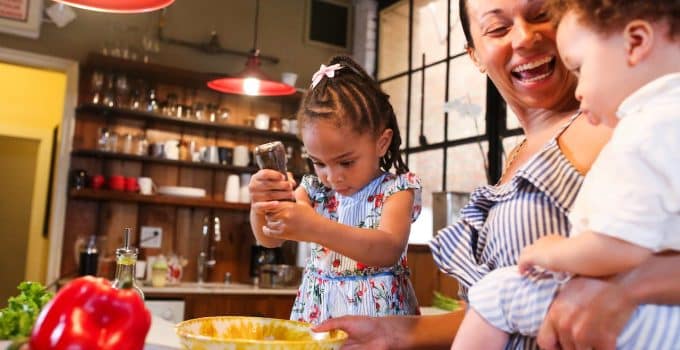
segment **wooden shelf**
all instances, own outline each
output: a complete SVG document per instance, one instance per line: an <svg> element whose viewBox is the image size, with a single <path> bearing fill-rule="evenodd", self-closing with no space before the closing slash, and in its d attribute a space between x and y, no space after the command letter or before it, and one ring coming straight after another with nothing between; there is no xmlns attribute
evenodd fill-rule
<svg viewBox="0 0 680 350"><path fill-rule="evenodd" d="M211 163L174 160L148 156L142 156L120 153L95 150L82 149L71 151L71 156L79 156L100 158L104 159L125 160L150 162L155 163L188 167L199 168L220 169L231 172L238 173L253 173L257 171L258 167L244 167Z"/></svg>
<svg viewBox="0 0 680 350"><path fill-rule="evenodd" d="M105 115L105 116L114 115L124 118L146 121L150 121L187 127L193 127L211 130L231 132L237 134L258 136L268 138L268 141L278 140L292 142L299 144L301 143L295 134L256 129L251 127L226 124L172 117L150 112L143 111L124 108L111 107L95 104L83 104L77 108L77 112L88 112Z"/></svg>
<svg viewBox="0 0 680 350"><path fill-rule="evenodd" d="M122 72L151 81L195 88L207 89L207 82L214 79L228 77L230 74L215 72L201 72L195 71L152 63L146 63L107 56L97 53L90 53L82 67L86 70L92 70L96 69L106 71ZM253 98L261 99L292 101L300 101L304 90L297 90L295 94L284 96L258 96Z"/></svg>
<svg viewBox="0 0 680 350"><path fill-rule="evenodd" d="M132 202L162 205L170 205L190 207L197 207L246 211L250 209L250 203L236 203L210 199L206 197L200 198L159 195L143 195L135 193L121 191L85 189L70 189L69 194L70 198L103 201L111 201Z"/></svg>

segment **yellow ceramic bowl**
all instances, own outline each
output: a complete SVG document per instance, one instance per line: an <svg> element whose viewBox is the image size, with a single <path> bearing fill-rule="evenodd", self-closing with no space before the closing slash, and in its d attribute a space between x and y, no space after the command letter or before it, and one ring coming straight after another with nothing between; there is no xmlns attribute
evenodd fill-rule
<svg viewBox="0 0 680 350"><path fill-rule="evenodd" d="M184 348L191 350L320 350L339 349L347 337L346 333L340 330L336 330L326 333L315 333L311 331L311 325L301 322L287 320L255 317L226 316L193 319L181 322L176 327L176 332Z"/></svg>

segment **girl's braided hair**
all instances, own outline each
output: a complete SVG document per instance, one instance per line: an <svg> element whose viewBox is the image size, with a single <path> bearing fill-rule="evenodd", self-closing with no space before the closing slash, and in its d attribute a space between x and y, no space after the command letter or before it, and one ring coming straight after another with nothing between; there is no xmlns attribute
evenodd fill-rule
<svg viewBox="0 0 680 350"><path fill-rule="evenodd" d="M297 114L301 129L308 122L322 119L333 122L339 127L343 126L348 127L359 134L370 132L377 137L386 129L391 129L393 133L392 140L386 153L380 160L380 168L385 171L389 171L393 166L398 174L409 172L408 168L402 158L400 149L401 137L395 114L389 100L389 96L383 92L375 80L370 77L362 67L349 57L345 56L334 56L327 65L339 64L342 68L335 71L334 78L323 77L316 86L312 87L304 96Z"/></svg>

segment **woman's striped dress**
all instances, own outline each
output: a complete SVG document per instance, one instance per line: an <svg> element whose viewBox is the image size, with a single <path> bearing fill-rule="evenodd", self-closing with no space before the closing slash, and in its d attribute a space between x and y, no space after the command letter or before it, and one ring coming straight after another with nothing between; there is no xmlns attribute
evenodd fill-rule
<svg viewBox="0 0 680 350"><path fill-rule="evenodd" d="M442 271L456 278L461 285L460 296L467 300L468 289L490 272L498 268L515 265L522 248L532 243L540 237L553 233L567 236L570 228L567 216L570 208L583 181L583 176L574 168L561 151L557 142L557 138L573 119L539 152L520 168L508 183L498 186L483 186L475 190L471 195L469 203L461 210L461 218L457 223L441 230L430 243L434 259ZM534 338L518 335L513 335L506 349L537 349Z"/></svg>

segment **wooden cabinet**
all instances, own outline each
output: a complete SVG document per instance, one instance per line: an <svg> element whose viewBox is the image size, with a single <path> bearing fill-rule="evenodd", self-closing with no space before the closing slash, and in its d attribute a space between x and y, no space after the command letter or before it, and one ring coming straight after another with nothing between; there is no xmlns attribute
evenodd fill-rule
<svg viewBox="0 0 680 350"><path fill-rule="evenodd" d="M217 295L213 294L209 295L192 294L185 297L185 319L201 317L229 315L265 317L271 317L285 319L289 319L295 296L285 295Z"/></svg>
<svg viewBox="0 0 680 350"><path fill-rule="evenodd" d="M124 153L120 146L128 134L154 144L176 139L181 143L194 143L197 147L246 145L250 150L259 144L275 140L283 141L291 152L290 171L302 172L301 144L294 134L253 128L247 124L256 114L265 113L272 118L292 118L298 106L301 94L283 97L252 97L220 94L205 88L205 82L215 76L210 74L93 55L81 66L79 98L71 158L71 172L81 168L91 175L137 177L151 177L156 186L185 186L205 189L207 196L198 198L152 195L106 189L69 189L61 266L62 275L72 275L77 271L74 241L95 234L101 239L100 275L111 278L113 274L115 249L121 245L123 228L132 227L135 233L134 244L138 246L140 226L160 227L163 231L161 248L140 248L140 259L159 254L177 254L187 259L182 280L196 281L196 258L200 249L201 226L205 217L220 217L222 240L211 243L217 263L209 272L208 280L221 281L226 272L231 272L234 282L249 282L250 245L254 242L248 221L249 204L225 202L225 184L229 175L251 174L257 170L253 163L243 166L198 162L187 158L167 159L136 152ZM178 116L163 113L162 104L169 100L198 109L207 106L229 112L229 117L210 121L210 117L187 115ZM152 88L159 109L131 108L131 99L146 95ZM103 127L119 136L115 149L103 150L98 145L99 134ZM105 94L115 94L123 90L121 99L114 95L114 106L101 104ZM288 246L284 259L294 259L293 246ZM227 302L236 307L242 302ZM126 85L118 84L119 79L124 79ZM197 303L209 308L211 303ZM197 305L196 314L203 313Z"/></svg>

